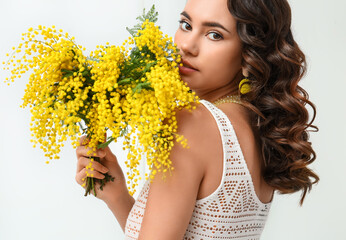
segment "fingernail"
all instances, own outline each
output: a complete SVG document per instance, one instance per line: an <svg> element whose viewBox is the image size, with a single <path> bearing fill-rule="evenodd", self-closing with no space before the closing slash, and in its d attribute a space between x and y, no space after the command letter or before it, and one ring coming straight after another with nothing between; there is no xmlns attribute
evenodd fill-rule
<svg viewBox="0 0 346 240"><path fill-rule="evenodd" d="M105 157L106 153L105 155L105 151L101 150L98 151L98 156L102 158Z"/></svg>
<svg viewBox="0 0 346 240"><path fill-rule="evenodd" d="M105 167L104 167L103 166L102 171L105 173L109 171L109 169Z"/></svg>

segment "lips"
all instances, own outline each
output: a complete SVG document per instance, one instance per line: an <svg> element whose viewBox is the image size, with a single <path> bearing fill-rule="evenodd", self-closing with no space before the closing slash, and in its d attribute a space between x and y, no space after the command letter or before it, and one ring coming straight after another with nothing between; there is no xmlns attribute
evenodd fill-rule
<svg viewBox="0 0 346 240"><path fill-rule="evenodd" d="M189 75L194 73L200 70L197 69L190 63L186 60L182 60L182 62L183 66L179 66L179 71L181 75Z"/></svg>
<svg viewBox="0 0 346 240"><path fill-rule="evenodd" d="M185 68L190 68L190 69L198 71L199 70L195 68L189 61L182 59L182 63Z"/></svg>

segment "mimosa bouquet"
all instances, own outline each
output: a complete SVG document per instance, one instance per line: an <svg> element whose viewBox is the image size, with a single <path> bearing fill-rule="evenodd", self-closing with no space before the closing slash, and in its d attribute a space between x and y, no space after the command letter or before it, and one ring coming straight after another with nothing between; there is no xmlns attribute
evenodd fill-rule
<svg viewBox="0 0 346 240"><path fill-rule="evenodd" d="M88 146L95 150L99 148L103 148L120 137L124 137L124 149L128 150L126 165L128 169L128 188L131 195L135 194L135 188L140 180L138 167L143 155L150 170L155 168L149 178L153 179L158 170L165 172L173 170L170 153L175 141L187 146L186 138L177 134L177 121L175 115L177 110L182 108L193 109L193 103L198 103L198 98L180 78L178 66L180 59L178 51L171 38L163 34L155 24L158 15L153 6L150 11L137 18L141 22L133 28L128 30L131 35L121 46L114 46L107 43L103 46L99 46L92 52L88 56L84 54L85 48L75 43L75 39L62 30L58 30L53 26L49 28L40 26L36 29L30 28L27 33L22 34L23 43L13 49L14 53L9 57L9 61L4 63L11 72L11 76L5 80L9 83L28 71L32 71L24 94L22 107L29 106L32 114L31 128L34 148L38 143L48 159L59 159L59 153L64 141L69 137L74 147L79 145L79 139L82 134L87 134ZM95 181L100 181L101 191L106 182L115 179L107 173L103 180L94 179L88 172L85 181L86 194L95 193ZM92 169L92 161L101 161L95 157L90 160L89 169ZM105 139L107 130L111 131L112 135ZM16 59L17 54L22 56Z"/></svg>

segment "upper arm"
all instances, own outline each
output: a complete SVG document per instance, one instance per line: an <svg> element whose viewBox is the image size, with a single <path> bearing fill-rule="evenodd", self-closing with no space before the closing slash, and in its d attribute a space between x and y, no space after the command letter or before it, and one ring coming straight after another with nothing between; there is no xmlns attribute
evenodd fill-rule
<svg viewBox="0 0 346 240"><path fill-rule="evenodd" d="M204 165L202 160L202 156L199 150L198 140L204 133L199 129L203 123L203 111L199 105L197 109L191 112L184 110L177 114L178 124L178 133L183 135L188 141L189 149L183 148L180 143L175 143L170 156L174 169L171 175L166 171L166 179L162 180L162 171L157 173L152 183L151 183L141 228L139 235L139 240L153 240L160 239L171 240L182 239L187 228L193 212L200 184L204 175Z"/></svg>

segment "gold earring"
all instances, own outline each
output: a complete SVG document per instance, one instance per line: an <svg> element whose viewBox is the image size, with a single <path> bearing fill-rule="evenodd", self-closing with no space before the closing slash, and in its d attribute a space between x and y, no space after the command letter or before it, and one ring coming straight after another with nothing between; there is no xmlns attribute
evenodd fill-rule
<svg viewBox="0 0 346 240"><path fill-rule="evenodd" d="M248 76L244 76L244 79L241 80L239 84L239 90L241 94L246 94L251 91L251 89L250 80L246 77Z"/></svg>
<svg viewBox="0 0 346 240"><path fill-rule="evenodd" d="M245 78L241 80L239 84L239 90L241 94L246 94L251 91L250 79L249 81L248 76L249 75L247 70L246 69L242 68L242 73L244 77Z"/></svg>

